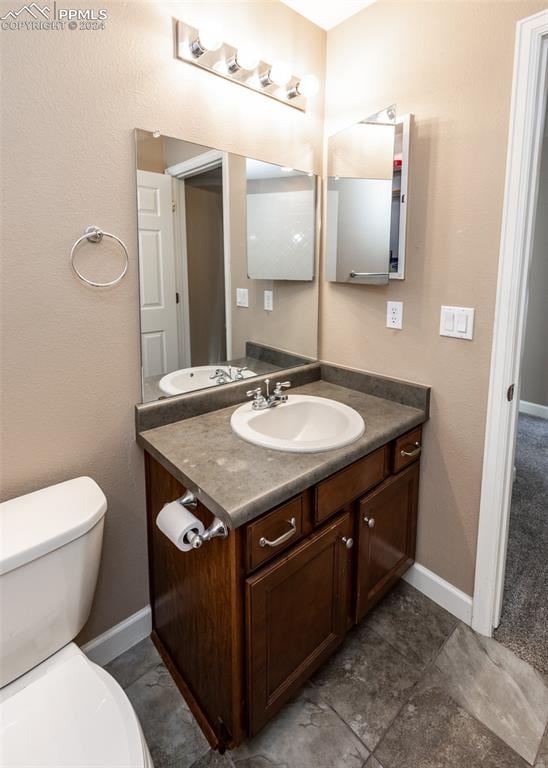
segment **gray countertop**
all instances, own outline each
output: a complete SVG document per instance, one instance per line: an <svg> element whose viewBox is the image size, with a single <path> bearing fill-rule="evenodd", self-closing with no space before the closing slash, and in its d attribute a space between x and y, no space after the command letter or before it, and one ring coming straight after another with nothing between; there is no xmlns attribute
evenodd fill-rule
<svg viewBox="0 0 548 768"><path fill-rule="evenodd" d="M237 405L138 433L137 439L139 444L188 489L194 492L199 500L231 528L236 528L256 517L425 421L428 414L423 410L319 380L294 389L295 393L316 395L331 398L351 406L363 416L365 423L365 433L360 439L345 447L321 453L286 453L258 447L242 440L230 430L230 418Z"/></svg>

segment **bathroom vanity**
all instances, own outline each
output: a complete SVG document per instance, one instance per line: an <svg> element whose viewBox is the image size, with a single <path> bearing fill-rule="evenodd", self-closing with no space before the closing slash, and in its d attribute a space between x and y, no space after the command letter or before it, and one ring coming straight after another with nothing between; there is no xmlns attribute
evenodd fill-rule
<svg viewBox="0 0 548 768"><path fill-rule="evenodd" d="M229 430L234 405L151 428L150 403L138 416L138 441L145 450L153 640L210 743L221 750L256 734L343 641L348 630L363 618L414 562L416 536L422 425L428 417L428 388L387 381L385 396L375 377L349 372L350 379L341 379L340 370L317 364L314 380L291 391L331 398L350 405L364 417L366 433L350 445L322 453L292 454L259 448L241 440ZM228 537L212 539L196 550L182 552L156 528L155 519L165 504L179 498L190 488L199 500L194 513L207 527L215 515L229 526ZM225 399L232 390L233 403L242 403L244 384L223 388Z"/></svg>
<svg viewBox="0 0 548 768"><path fill-rule="evenodd" d="M414 562L422 427L427 418L430 388L318 363L319 180L304 160L300 170L149 131L135 130L143 401L137 408L137 440L145 450L152 638L210 743L221 751L257 733L342 642L349 628L358 623ZM408 134L393 105L329 138L328 158L325 277L336 282L373 286L404 278L405 224ZM257 410L273 406L260 425L250 405L233 415L249 394ZM182 546L198 549L179 550L181 515L194 530L184 530ZM269 375L274 389L256 392ZM287 406L284 379L292 382ZM178 533L165 526L168 517Z"/></svg>

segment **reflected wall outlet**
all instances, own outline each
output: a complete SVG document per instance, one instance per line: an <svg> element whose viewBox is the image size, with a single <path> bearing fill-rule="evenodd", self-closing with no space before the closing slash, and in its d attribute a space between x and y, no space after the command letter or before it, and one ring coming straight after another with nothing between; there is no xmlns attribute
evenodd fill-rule
<svg viewBox="0 0 548 768"><path fill-rule="evenodd" d="M387 301L387 312L386 327L393 329L403 329L403 302Z"/></svg>
<svg viewBox="0 0 548 768"><path fill-rule="evenodd" d="M265 290L264 293L264 309L267 311L273 311L273 291L271 290Z"/></svg>
<svg viewBox="0 0 548 768"><path fill-rule="evenodd" d="M237 306L242 307L248 307L249 305L248 293L248 289L244 288L236 288L236 302Z"/></svg>

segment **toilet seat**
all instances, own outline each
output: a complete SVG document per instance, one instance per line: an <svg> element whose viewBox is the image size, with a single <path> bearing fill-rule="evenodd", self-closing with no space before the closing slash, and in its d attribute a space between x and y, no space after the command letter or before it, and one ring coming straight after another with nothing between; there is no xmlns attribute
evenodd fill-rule
<svg viewBox="0 0 548 768"><path fill-rule="evenodd" d="M128 698L117 682L101 668L89 661L76 645L71 643L41 664L0 691L0 768L99 768L152 768L152 761L136 715Z"/></svg>

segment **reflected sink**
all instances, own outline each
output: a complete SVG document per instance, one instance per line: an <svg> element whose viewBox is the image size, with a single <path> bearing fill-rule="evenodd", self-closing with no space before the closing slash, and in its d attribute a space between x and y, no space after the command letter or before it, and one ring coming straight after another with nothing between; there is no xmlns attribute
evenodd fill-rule
<svg viewBox="0 0 548 768"><path fill-rule="evenodd" d="M365 430L364 420L358 412L346 405L327 398L305 395L289 395L287 402L272 408L261 410L253 410L251 402L244 404L233 413L230 422L232 430L242 439L259 446L280 451L305 453L327 451L350 444L362 436Z"/></svg>
<svg viewBox="0 0 548 768"><path fill-rule="evenodd" d="M217 385L215 379L211 377L219 370L224 371L234 382L237 369L238 368L220 365L206 365L177 370L167 374L161 378L158 385L161 391L168 395L174 395L181 394ZM246 369L242 373L243 378L248 378L256 375L254 371Z"/></svg>

